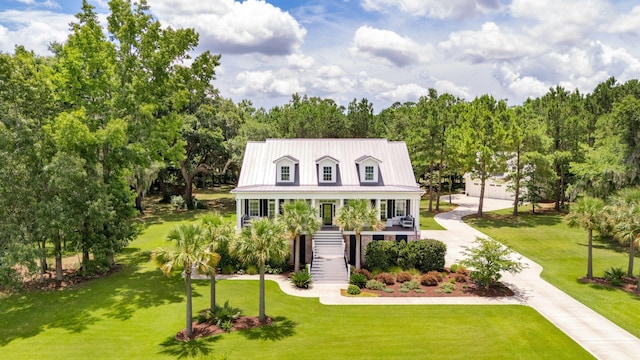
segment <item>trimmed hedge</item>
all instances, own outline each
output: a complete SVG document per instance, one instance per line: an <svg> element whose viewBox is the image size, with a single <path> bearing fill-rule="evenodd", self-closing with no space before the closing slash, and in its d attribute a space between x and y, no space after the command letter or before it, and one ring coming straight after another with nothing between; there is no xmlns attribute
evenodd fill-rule
<svg viewBox="0 0 640 360"><path fill-rule="evenodd" d="M426 239L406 242L402 241L397 242L393 241L373 241L366 245L365 252L365 264L368 269L376 269L385 271L397 265L403 269L410 269L414 268L424 273L435 270L439 271L444 269L446 249L446 245L442 242L437 240Z"/></svg>

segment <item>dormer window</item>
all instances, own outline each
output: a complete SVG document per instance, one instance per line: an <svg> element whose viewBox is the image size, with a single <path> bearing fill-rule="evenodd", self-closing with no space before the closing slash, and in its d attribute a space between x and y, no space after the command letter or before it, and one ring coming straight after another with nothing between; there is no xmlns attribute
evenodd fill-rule
<svg viewBox="0 0 640 360"><path fill-rule="evenodd" d="M368 166L365 166L365 181L374 181L374 166L370 165L366 165Z"/></svg>
<svg viewBox="0 0 640 360"><path fill-rule="evenodd" d="M356 159L356 163L358 170L359 177L361 184L379 185L380 181L379 176L379 166L381 161L372 156L366 155Z"/></svg>
<svg viewBox="0 0 640 360"><path fill-rule="evenodd" d="M329 166L323 166L323 182L333 182L333 177L332 168Z"/></svg>
<svg viewBox="0 0 640 360"><path fill-rule="evenodd" d="M290 166L286 165L284 165L280 167L280 181L287 182L291 181L290 178Z"/></svg>
<svg viewBox="0 0 640 360"><path fill-rule="evenodd" d="M292 157L287 155L279 158L276 160L274 162L276 170L276 185L295 185L296 181L296 169L298 165L298 160Z"/></svg>
<svg viewBox="0 0 640 360"><path fill-rule="evenodd" d="M338 166L339 162L338 160L330 156L324 156L316 160L318 180L318 184L335 185L339 183L339 170Z"/></svg>

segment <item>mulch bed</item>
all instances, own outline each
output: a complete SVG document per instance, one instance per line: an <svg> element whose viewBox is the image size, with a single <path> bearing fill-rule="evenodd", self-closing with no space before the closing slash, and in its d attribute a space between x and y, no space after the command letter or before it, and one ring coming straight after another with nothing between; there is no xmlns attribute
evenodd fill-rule
<svg viewBox="0 0 640 360"><path fill-rule="evenodd" d="M207 322L201 323L194 321L192 324L192 336L189 338L186 334L186 329L184 329L177 334L176 333L175 339L181 341L187 341L199 338L225 333L225 331L215 324ZM254 316L241 316L234 321L232 331L236 331L270 325L274 322L268 316L264 322L260 322L258 317Z"/></svg>
<svg viewBox="0 0 640 360"><path fill-rule="evenodd" d="M55 279L55 270L50 270L42 274L36 274L24 280L23 285L24 289L28 291L40 290L42 291L63 290L94 279L105 277L122 270L123 266L120 264L116 264L107 271L103 273L97 274L90 276L85 276L80 270L72 269L63 269L63 280L59 281Z"/></svg>
<svg viewBox="0 0 640 360"><path fill-rule="evenodd" d="M639 295L640 293L637 288L637 279L630 277L624 276L622 279L622 285L618 286L614 286L607 280L603 278L599 277L594 277L591 279L584 277L577 279L582 283L586 283L598 286L621 290L631 294Z"/></svg>

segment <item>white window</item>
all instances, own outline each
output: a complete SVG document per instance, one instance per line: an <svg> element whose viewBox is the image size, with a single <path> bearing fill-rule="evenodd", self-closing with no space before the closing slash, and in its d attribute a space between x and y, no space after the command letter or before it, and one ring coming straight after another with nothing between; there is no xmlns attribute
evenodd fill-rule
<svg viewBox="0 0 640 360"><path fill-rule="evenodd" d="M276 214L275 205L276 204L274 199L270 199L268 202L268 217L273 218L275 215Z"/></svg>
<svg viewBox="0 0 640 360"><path fill-rule="evenodd" d="M382 220L386 220L387 218L387 201L385 200L380 200L380 219Z"/></svg>
<svg viewBox="0 0 640 360"><path fill-rule="evenodd" d="M281 177L280 180L283 181L290 181L290 166L281 166L280 173Z"/></svg>
<svg viewBox="0 0 640 360"><path fill-rule="evenodd" d="M365 181L374 181L374 167L372 166L365 166Z"/></svg>
<svg viewBox="0 0 640 360"><path fill-rule="evenodd" d="M255 199L251 199L250 198L249 203L248 215L252 217L258 217L259 215L259 208L260 204L259 200Z"/></svg>
<svg viewBox="0 0 640 360"><path fill-rule="evenodd" d="M328 182L329 182L333 181L332 172L332 167L330 166L323 166L323 181Z"/></svg>
<svg viewBox="0 0 640 360"><path fill-rule="evenodd" d="M405 216L406 214L406 200L396 200L395 203L395 216Z"/></svg>

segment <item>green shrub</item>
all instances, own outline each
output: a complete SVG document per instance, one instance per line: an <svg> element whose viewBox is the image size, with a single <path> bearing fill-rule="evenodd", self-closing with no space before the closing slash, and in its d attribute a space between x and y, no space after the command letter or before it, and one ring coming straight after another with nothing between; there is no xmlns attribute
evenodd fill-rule
<svg viewBox="0 0 640 360"><path fill-rule="evenodd" d="M170 204L171 203L177 209L186 209L186 203L184 199L181 195L173 195L175 196L171 196Z"/></svg>
<svg viewBox="0 0 640 360"><path fill-rule="evenodd" d="M383 289L384 292L389 293L393 293L394 291L394 289L390 288L387 288Z"/></svg>
<svg viewBox="0 0 640 360"><path fill-rule="evenodd" d="M425 290L424 290L420 288L416 289L414 289L414 292L417 293L425 293Z"/></svg>
<svg viewBox="0 0 640 360"><path fill-rule="evenodd" d="M488 288L493 284L499 281L502 275L501 273L506 271L512 274L518 273L522 270L523 266L519 261L512 260L512 254L511 250L495 240L487 238L476 238L475 242L477 245L472 248L467 248L463 253L467 258L460 263L475 270L469 276L479 285Z"/></svg>
<svg viewBox="0 0 640 360"><path fill-rule="evenodd" d="M398 289L398 291L404 293L408 293L410 290L408 288L402 287Z"/></svg>
<svg viewBox="0 0 640 360"><path fill-rule="evenodd" d="M287 270L288 270L289 266L288 262L288 258L287 258L280 261L274 261L272 260L265 264L265 272L271 274L280 274Z"/></svg>
<svg viewBox="0 0 640 360"><path fill-rule="evenodd" d="M446 246L442 241L427 239L429 240L421 240L411 241L399 251L398 260L398 264L403 268L416 268L422 272L426 272L434 270L443 270L445 262Z"/></svg>
<svg viewBox="0 0 640 360"><path fill-rule="evenodd" d="M92 259L87 261L84 265L84 271L83 275L89 277L96 275L100 275L105 273L109 271L110 267L110 263L108 259L104 258L98 258L96 259Z"/></svg>
<svg viewBox="0 0 640 360"><path fill-rule="evenodd" d="M349 286L347 289L347 293L351 295L357 295L361 293L360 289L358 286L354 285L349 285Z"/></svg>
<svg viewBox="0 0 640 360"><path fill-rule="evenodd" d="M397 265L398 253L398 245L393 241L380 240L378 241L373 241L367 244L365 248L365 263L368 269L380 269L384 271L392 267Z"/></svg>
<svg viewBox="0 0 640 360"><path fill-rule="evenodd" d="M299 288L308 288L309 286L312 282L312 278L311 274L307 271L306 270L302 270L302 271L295 272L291 274L291 276L290 280L293 285Z"/></svg>
<svg viewBox="0 0 640 360"><path fill-rule="evenodd" d="M442 273L438 271L430 271L426 274L430 274L432 275L436 278L438 282L442 282L443 278Z"/></svg>
<svg viewBox="0 0 640 360"><path fill-rule="evenodd" d="M455 289L455 284L449 283L444 283L441 285L441 289L442 289L444 293L452 293Z"/></svg>
<svg viewBox="0 0 640 360"><path fill-rule="evenodd" d="M233 322L237 320L241 315L242 312L241 309L233 307L229 305L229 301L225 301L223 306L216 305L216 309L215 313L209 313L208 316L211 320L219 326L223 323L228 321Z"/></svg>
<svg viewBox="0 0 640 360"><path fill-rule="evenodd" d="M420 285L417 281L413 280L409 281L408 281L402 284L401 288L405 288L411 290L420 289Z"/></svg>
<svg viewBox="0 0 640 360"><path fill-rule="evenodd" d="M388 268L387 271L388 272L392 274L397 274L403 271L402 267L398 266L399 265L395 265Z"/></svg>
<svg viewBox="0 0 640 360"><path fill-rule="evenodd" d="M604 278L612 284L610 285L617 286L621 286L623 283L622 279L625 274L625 273L622 268L616 268L612 267L609 269L604 271Z"/></svg>
<svg viewBox="0 0 640 360"><path fill-rule="evenodd" d="M396 281L400 283L405 283L403 282L411 281L413 277L410 273L406 272L401 272L396 275Z"/></svg>
<svg viewBox="0 0 640 360"><path fill-rule="evenodd" d="M231 265L227 265L221 268L221 273L226 275L233 274L235 271L235 267Z"/></svg>
<svg viewBox="0 0 640 360"><path fill-rule="evenodd" d="M248 265L246 269L246 274L250 275L254 275L258 274L258 270L256 266L252 265Z"/></svg>
<svg viewBox="0 0 640 360"><path fill-rule="evenodd" d="M352 273L350 276L349 284L356 286L359 288L363 288L366 286L367 280L366 276L364 274L358 273Z"/></svg>
<svg viewBox="0 0 640 360"><path fill-rule="evenodd" d="M365 275L365 276L368 280L372 279L372 275L370 271L366 269L355 269L351 272L355 273L359 273Z"/></svg>
<svg viewBox="0 0 640 360"><path fill-rule="evenodd" d="M458 264L452 264L449 268L449 272L451 273L455 273L459 266Z"/></svg>
<svg viewBox="0 0 640 360"><path fill-rule="evenodd" d="M438 283L437 278L432 274L425 274L421 276L420 283L425 286L436 286Z"/></svg>
<svg viewBox="0 0 640 360"><path fill-rule="evenodd" d="M231 321L224 321L219 325L222 330L226 332L231 332L233 328L233 322Z"/></svg>
<svg viewBox="0 0 640 360"><path fill-rule="evenodd" d="M386 287L387 286L383 283L379 281L375 280L368 280L366 284L366 288L368 289L375 290L384 290Z"/></svg>
<svg viewBox="0 0 640 360"><path fill-rule="evenodd" d="M393 285L395 282L395 278L392 274L388 273L379 273L375 278L375 280L379 281L387 285Z"/></svg>

